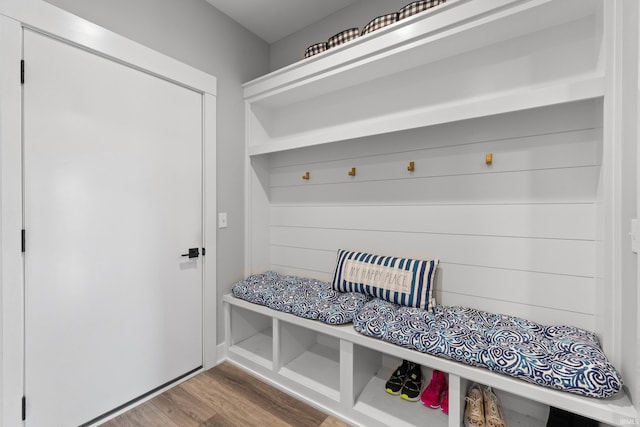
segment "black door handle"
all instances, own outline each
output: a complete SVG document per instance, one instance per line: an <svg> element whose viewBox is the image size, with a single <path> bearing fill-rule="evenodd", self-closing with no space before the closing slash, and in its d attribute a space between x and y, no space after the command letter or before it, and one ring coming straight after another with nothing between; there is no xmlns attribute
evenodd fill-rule
<svg viewBox="0 0 640 427"><path fill-rule="evenodd" d="M183 254L180 256L191 258L195 258L199 257L199 248L190 248L188 253L187 254Z"/></svg>

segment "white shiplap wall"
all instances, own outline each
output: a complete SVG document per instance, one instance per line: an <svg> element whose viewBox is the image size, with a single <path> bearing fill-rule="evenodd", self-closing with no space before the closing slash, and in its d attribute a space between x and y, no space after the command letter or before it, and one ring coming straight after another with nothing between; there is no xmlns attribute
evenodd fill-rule
<svg viewBox="0 0 640 427"><path fill-rule="evenodd" d="M593 330L595 326L596 200L602 145L601 99L463 121L272 154L268 158L269 228L269 267L277 272L330 279L338 248L365 250L381 254L421 258L439 258L441 262L436 283L437 302L449 305L462 305L525 317L543 323L565 323ZM485 165L485 153L493 153L493 165ZM408 162L415 161L415 172L407 171ZM357 168L355 178L346 174L353 167ZM301 179L308 170L311 179Z"/></svg>

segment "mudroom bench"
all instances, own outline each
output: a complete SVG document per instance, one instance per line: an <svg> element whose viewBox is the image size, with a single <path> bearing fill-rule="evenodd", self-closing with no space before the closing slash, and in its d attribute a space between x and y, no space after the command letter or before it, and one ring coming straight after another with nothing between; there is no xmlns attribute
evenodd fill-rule
<svg viewBox="0 0 640 427"><path fill-rule="evenodd" d="M357 333L351 324L336 326L295 316L242 300L229 294L224 296L227 356L229 360L238 364L299 398L357 424L369 426L378 425L408 426L423 425L450 427L462 425L465 395L469 386L475 382L492 387L499 397L508 425L527 426L544 426L549 405L613 425L623 425L636 422L638 415L624 390L609 399L593 399L542 387L486 370L407 349ZM450 408L448 416L440 411L428 408L419 403L407 402L386 393L384 387L387 378L403 358L421 365L426 379L431 378L431 370L436 369L448 374Z"/></svg>
<svg viewBox="0 0 640 427"><path fill-rule="evenodd" d="M550 405L613 425L637 424L640 381L637 371L638 347L624 338L638 336L637 305L636 269L626 233L635 203L635 167L628 169L635 155L636 123L620 113L638 105L637 90L626 90L622 83L637 84L637 3L613 0L449 0L443 4L244 83L246 139L245 276L262 271L328 280L336 264L335 248L354 248L375 253L421 259L440 259L433 298L443 306L461 306L528 319L539 324L569 325L596 333L606 355L621 374L626 386L612 398L601 400L541 387L501 374L426 354L357 333L352 325L332 326L241 300L229 294L224 296L226 357L290 393L360 426L461 426L467 389L474 381L494 388L510 426L545 426ZM403 358L421 365L427 381L433 368L447 373L450 393L449 414L385 394L384 383Z"/></svg>

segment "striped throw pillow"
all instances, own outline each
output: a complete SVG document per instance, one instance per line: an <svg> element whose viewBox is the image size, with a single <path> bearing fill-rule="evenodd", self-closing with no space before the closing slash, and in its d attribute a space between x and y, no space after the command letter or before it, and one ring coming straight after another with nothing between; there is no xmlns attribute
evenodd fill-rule
<svg viewBox="0 0 640 427"><path fill-rule="evenodd" d="M337 261L333 276L332 285L333 289L342 292L359 292L409 307L421 308L431 311L435 305L432 295L434 279L439 260L421 260L377 255L356 251L349 251L341 249L338 252Z"/></svg>

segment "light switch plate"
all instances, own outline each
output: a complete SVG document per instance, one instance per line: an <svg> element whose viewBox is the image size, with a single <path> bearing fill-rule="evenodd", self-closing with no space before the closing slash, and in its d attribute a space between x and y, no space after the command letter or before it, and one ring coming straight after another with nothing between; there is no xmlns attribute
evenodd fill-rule
<svg viewBox="0 0 640 427"><path fill-rule="evenodd" d="M225 212L220 212L218 216L218 224L219 228L226 228L227 226L227 213Z"/></svg>

